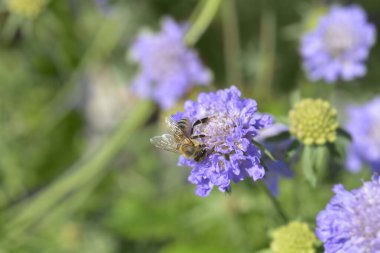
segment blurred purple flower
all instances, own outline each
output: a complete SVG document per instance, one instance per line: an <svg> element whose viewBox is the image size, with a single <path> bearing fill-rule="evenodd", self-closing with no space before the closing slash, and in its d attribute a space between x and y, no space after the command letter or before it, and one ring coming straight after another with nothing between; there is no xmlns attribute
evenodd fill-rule
<svg viewBox="0 0 380 253"><path fill-rule="evenodd" d="M361 188L350 191L348 191L341 185L336 185L333 189L335 195L330 201L326 208L317 215L317 224L316 233L319 239L324 243L325 253L371 253L380 252L380 179L378 175L374 175L371 182L365 182Z"/></svg>
<svg viewBox="0 0 380 253"><path fill-rule="evenodd" d="M95 4L99 9L101 11L105 14L107 14L111 11L110 10L109 0L93 0Z"/></svg>
<svg viewBox="0 0 380 253"><path fill-rule="evenodd" d="M357 77L363 77L366 73L366 67L364 62L368 57L370 48L375 44L376 34L375 26L367 22L367 16L364 10L357 5L351 5L346 7L338 6L333 6L327 15L321 18L316 28L312 31L305 34L301 41L301 53L304 59L304 66L310 79L314 81L322 79L329 83L334 83L340 78L346 81L352 80Z"/></svg>
<svg viewBox="0 0 380 253"><path fill-rule="evenodd" d="M167 109L171 107L187 92L195 85L207 85L211 82L212 78L210 71L204 67L195 51L186 47L183 41L187 26L179 25L170 18L164 18L162 24L162 31L157 33L150 33L146 32L140 33L131 48L131 58L138 63L140 67L140 71L133 81L132 86L135 92L141 97L152 99L158 103L162 108Z"/></svg>
<svg viewBox="0 0 380 253"><path fill-rule="evenodd" d="M289 178L293 176L293 173L290 167L290 161L285 161L287 151L292 142L290 138L285 140L277 141L268 141L268 138L273 137L280 134L288 131L288 127L279 123L277 123L261 130L255 138L255 140L263 144L271 153L276 159L275 162L264 154L263 155L262 160L268 169L263 179L264 182L268 188L274 196L278 196L279 192L278 184L281 177Z"/></svg>
<svg viewBox="0 0 380 253"><path fill-rule="evenodd" d="M349 170L353 172L358 172L362 166L362 162L366 163L375 171L380 172L380 96L361 106L352 106L348 109L349 115L349 121L346 128L351 134L353 138L353 142L348 151L346 164Z"/></svg>
<svg viewBox="0 0 380 253"><path fill-rule="evenodd" d="M261 152L251 142L252 138L257 135L259 130L270 125L272 120L269 115L261 115L257 113L257 104L254 100L241 98L241 93L236 87L232 86L231 88L217 91L216 93L201 93L198 97L198 102L190 101L185 102L184 113L180 112L172 117L176 120L187 118L192 122L207 117L209 118L208 122L194 127L194 134L197 135L203 134L207 136L200 140L205 144L210 153L202 162L196 162L185 158L181 156L179 160L179 166L188 166L192 168L191 175L187 178L190 182L197 185L195 194L203 197L208 196L214 186L217 186L221 192L230 191L231 187L231 181L237 183L248 177L255 181L263 178L265 173L264 167L260 164Z"/></svg>

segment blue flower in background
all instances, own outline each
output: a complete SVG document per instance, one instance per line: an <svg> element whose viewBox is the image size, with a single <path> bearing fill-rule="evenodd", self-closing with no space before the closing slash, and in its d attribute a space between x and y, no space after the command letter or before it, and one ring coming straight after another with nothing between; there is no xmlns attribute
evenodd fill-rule
<svg viewBox="0 0 380 253"><path fill-rule="evenodd" d="M366 73L366 67L364 62L368 57L370 48L375 44L376 34L375 26L367 22L367 16L363 9L357 5L346 6L348 7L333 6L327 15L322 17L314 30L305 34L301 41L301 53L304 60L304 66L310 79L314 81L322 79L329 83L333 83L340 79L347 81L352 80L357 77L363 77Z"/></svg>
<svg viewBox="0 0 380 253"><path fill-rule="evenodd" d="M346 128L351 134L353 138L353 142L348 151L346 164L349 170L353 172L356 172L360 170L363 162L368 164L374 171L380 172L380 97L378 97L373 100L361 106L352 106L348 109L349 115L349 121Z"/></svg>
<svg viewBox="0 0 380 253"><path fill-rule="evenodd" d="M206 135L200 139L205 144L207 149L211 153L201 162L196 162L181 156L179 160L179 166L187 166L192 168L191 175L187 178L190 182L197 185L195 192L198 196L207 197L215 185L220 191L225 192L231 190L231 181L237 183L247 178L251 178L255 181L263 178L265 173L264 167L260 164L261 152L252 144L251 140L257 135L259 130L270 125L272 120L269 115L261 115L257 113L257 104L254 100L241 98L241 93L236 87L232 86L231 88L217 91L216 93L201 93L198 97L198 102L187 101L184 106L185 111L176 114L172 117L176 120L186 118L193 122L199 119L208 118L208 122L194 127L194 135Z"/></svg>
<svg viewBox="0 0 380 253"><path fill-rule="evenodd" d="M110 7L109 0L93 0L96 5L99 9L100 10L104 13L106 14L110 12Z"/></svg>
<svg viewBox="0 0 380 253"><path fill-rule="evenodd" d="M259 133L255 140L261 142L271 153L276 159L275 162L264 154L262 159L268 169L263 179L264 182L268 188L274 196L278 196L279 192L279 188L278 185L279 181L282 177L289 178L293 176L293 173L290 167L291 161L286 161L286 157L287 151L292 142L291 138L279 141L269 141L268 138L273 137L285 132L289 131L288 127L280 123L276 123L271 126L262 129Z"/></svg>
<svg viewBox="0 0 380 253"><path fill-rule="evenodd" d="M139 35L133 44L130 51L132 60L136 61L140 67L140 71L133 81L132 86L133 89L140 97L152 99L158 103L162 108L167 109L171 107L185 94L195 85L208 85L211 81L212 77L210 71L203 66L196 52L186 47L183 40L186 32L186 26L177 24L170 18L165 18L162 23L162 31L158 33L152 33L144 32Z"/></svg>
<svg viewBox="0 0 380 253"><path fill-rule="evenodd" d="M380 252L380 179L378 175L374 175L371 182L365 182L361 188L350 191L345 190L342 185L336 185L333 189L335 195L330 201L326 208L317 215L317 224L316 233L319 239L324 243L325 253L371 253Z"/></svg>

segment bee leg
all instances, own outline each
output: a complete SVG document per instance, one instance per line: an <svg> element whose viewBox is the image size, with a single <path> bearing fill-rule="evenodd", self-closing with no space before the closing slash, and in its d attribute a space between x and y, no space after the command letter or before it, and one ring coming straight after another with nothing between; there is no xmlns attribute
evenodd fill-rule
<svg viewBox="0 0 380 253"><path fill-rule="evenodd" d="M211 149L211 150L208 151L208 154L213 154L214 153L219 154L223 156L225 155L225 154L218 152L215 150L215 146L214 145Z"/></svg>
<svg viewBox="0 0 380 253"><path fill-rule="evenodd" d="M195 135L191 136L191 139L197 139L206 137L206 135L202 134L198 135Z"/></svg>
<svg viewBox="0 0 380 253"><path fill-rule="evenodd" d="M196 127L195 126L200 124L207 123L207 122L209 119L209 117L204 117L206 118L202 118L197 120L193 123L192 127Z"/></svg>
<svg viewBox="0 0 380 253"><path fill-rule="evenodd" d="M199 119L194 122L191 129L190 135L194 134L193 133L194 127L200 124L203 124L208 122L209 118L210 117L204 117L206 118Z"/></svg>

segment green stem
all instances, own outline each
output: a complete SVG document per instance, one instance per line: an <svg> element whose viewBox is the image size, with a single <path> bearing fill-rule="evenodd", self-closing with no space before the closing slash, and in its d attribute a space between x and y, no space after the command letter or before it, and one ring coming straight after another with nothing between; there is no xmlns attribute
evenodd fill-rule
<svg viewBox="0 0 380 253"><path fill-rule="evenodd" d="M299 162L295 164L294 169L294 180L292 185L293 187L293 210L292 212L297 216L301 215L300 214L301 198L300 194L300 190L302 185L302 181L301 181L303 177L302 172L301 163Z"/></svg>
<svg viewBox="0 0 380 253"><path fill-rule="evenodd" d="M242 80L240 60L241 57L240 52L240 44L238 20L236 12L235 0L225 0L222 6L223 35L225 57L225 61L226 81L228 85L234 84L238 86L242 85Z"/></svg>
<svg viewBox="0 0 380 253"><path fill-rule="evenodd" d="M267 10L263 12L260 22L260 34L258 62L258 68L256 76L255 85L255 90L256 97L258 97L264 102L269 101L273 93L272 88L273 79L274 73L276 42L276 20L275 16L272 11Z"/></svg>
<svg viewBox="0 0 380 253"><path fill-rule="evenodd" d="M13 251L13 250L23 246L32 236L28 233L21 233L29 227L33 226L33 230L35 231L44 229L43 230L48 233L56 233L58 227L59 227L81 206L87 201L89 197L101 180L107 171L103 169L103 173L99 175L86 184L82 186L78 186L76 189L72 189L66 196L54 205L54 209L52 208L47 210L43 213L39 214L39 217L32 221L28 224L25 224L25 229L15 231L13 235L6 237L2 241L1 247L7 250L7 252Z"/></svg>
<svg viewBox="0 0 380 253"><path fill-rule="evenodd" d="M3 231L7 237L16 238L19 233L21 233L35 222L42 218L44 213L46 213L78 187L93 180L107 168L107 164L118 154L125 144L126 140L131 136L133 132L144 124L151 113L153 106L150 102L142 102L135 107L132 113L128 114L126 118L119 126L111 136L94 151L84 156L82 160L75 164L63 175L54 182L46 189L42 191L33 197L12 208L4 214L6 223L3 226Z"/></svg>
<svg viewBox="0 0 380 253"><path fill-rule="evenodd" d="M259 183L259 185L263 190L266 195L267 195L271 202L273 206L276 210L278 214L282 219L284 223L287 223L289 220L279 201L275 198L267 187L264 183Z"/></svg>
<svg viewBox="0 0 380 253"><path fill-rule="evenodd" d="M15 158L12 153L7 146L6 142L0 144L0 153L2 158L0 160L0 169L2 173L4 178L2 188L3 186L7 196L11 201L16 196L23 193L25 189L22 180L23 179L21 170L17 163Z"/></svg>
<svg viewBox="0 0 380 253"><path fill-rule="evenodd" d="M5 205L11 200L14 200L16 196L24 193L25 189L23 182L22 170L19 165L14 153L9 144L9 137L6 133L7 133L7 128L3 127L3 122L6 122L5 112L3 110L3 104L0 104L0 152L1 156L0 163L0 169L2 178L1 193L4 193L4 195L0 197L0 206Z"/></svg>
<svg viewBox="0 0 380 253"><path fill-rule="evenodd" d="M184 39L187 45L192 46L196 43L205 31L213 19L216 14L222 0L204 0L199 2L199 3L190 19L191 26Z"/></svg>

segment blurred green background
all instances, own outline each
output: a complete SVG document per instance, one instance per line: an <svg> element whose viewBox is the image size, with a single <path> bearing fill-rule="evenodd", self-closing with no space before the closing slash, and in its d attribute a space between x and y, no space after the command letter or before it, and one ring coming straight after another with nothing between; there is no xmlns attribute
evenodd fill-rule
<svg viewBox="0 0 380 253"><path fill-rule="evenodd" d="M269 247L271 230L283 224L271 202L261 189L250 181L234 185L232 194L226 195L215 190L206 198L196 197L193 192L194 187L187 182L188 168L176 167L177 156L154 149L149 142L150 137L162 131L161 118L182 108L182 101L174 111L161 112L147 101L141 101L129 91L129 83L138 69L126 59L128 48L141 28L159 29L160 18L167 15L184 22L190 19L200 1L192 0L126 0L102 1L52 0L39 9L38 3L42 0L25 1L25 10L37 10L33 17L8 9L5 0L1 0L0 9L0 178L0 252L34 253L59 252L158 252L162 253L215 252L256 252ZM348 85L338 84L334 92L323 84L309 85L304 77L298 52L298 39L301 33L311 28L319 14L323 12L322 1L288 0L222 0L217 13L195 45L203 61L214 73L214 86L203 90L217 89L234 84L244 91L244 96L257 99L260 110L274 114L280 118L286 116L294 96L331 96L341 113L340 118L344 122L344 107L349 103L367 100L380 91L378 71L380 67L379 46L373 47L368 64L369 73L365 78ZM291 219L300 219L314 224L314 217L326 204L331 195L331 185L341 181L350 188L361 185L360 178L369 179L368 170L353 176L344 171L337 164L318 176L323 179L315 190L303 180L281 180L279 200ZM380 25L380 1L364 0L359 3L367 10L371 22ZM195 97L202 89L198 89L191 95Z"/></svg>

